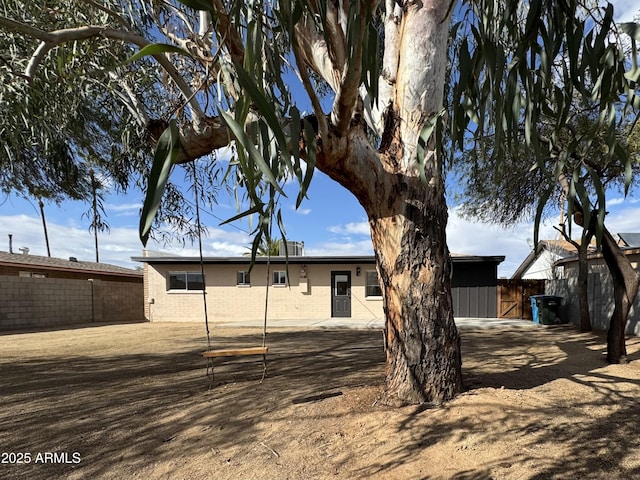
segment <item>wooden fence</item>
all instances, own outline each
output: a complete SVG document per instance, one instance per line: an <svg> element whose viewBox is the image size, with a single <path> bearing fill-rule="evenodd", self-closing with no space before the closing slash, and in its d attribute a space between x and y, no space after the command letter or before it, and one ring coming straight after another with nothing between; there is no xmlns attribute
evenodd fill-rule
<svg viewBox="0 0 640 480"><path fill-rule="evenodd" d="M532 312L530 300L531 295L545 294L545 280L524 280L520 279L514 280L499 279L498 284L498 318L507 318L532 319Z"/></svg>

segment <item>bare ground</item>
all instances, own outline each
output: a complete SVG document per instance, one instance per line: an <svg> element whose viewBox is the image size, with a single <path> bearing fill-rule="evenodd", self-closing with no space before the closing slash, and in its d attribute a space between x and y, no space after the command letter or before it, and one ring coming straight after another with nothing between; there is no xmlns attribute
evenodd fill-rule
<svg viewBox="0 0 640 480"><path fill-rule="evenodd" d="M0 479L371 479L567 479L640 478L640 337L628 339L629 365L606 365L603 335L580 333L568 326L462 330L465 380L468 391L441 407L386 408L375 403L385 371L381 333L374 330L318 330L270 329L267 379L260 385L261 357L240 357L217 360L212 390L200 352L206 348L202 324L134 324L0 335ZM214 328L216 347L259 345L261 335L253 329ZM20 453L25 463L15 464Z"/></svg>

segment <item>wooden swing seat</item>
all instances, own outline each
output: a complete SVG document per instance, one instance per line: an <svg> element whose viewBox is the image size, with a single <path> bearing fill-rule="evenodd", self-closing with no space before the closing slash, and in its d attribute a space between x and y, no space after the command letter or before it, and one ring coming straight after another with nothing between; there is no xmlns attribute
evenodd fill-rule
<svg viewBox="0 0 640 480"><path fill-rule="evenodd" d="M226 357L233 356L258 355L266 355L268 352L268 347L253 347L230 349L219 349L206 351L202 354L204 358Z"/></svg>

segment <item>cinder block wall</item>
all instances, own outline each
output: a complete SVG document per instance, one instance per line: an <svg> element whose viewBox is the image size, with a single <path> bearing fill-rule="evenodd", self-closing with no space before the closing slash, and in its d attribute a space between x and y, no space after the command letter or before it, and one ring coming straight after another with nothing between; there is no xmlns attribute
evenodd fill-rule
<svg viewBox="0 0 640 480"><path fill-rule="evenodd" d="M126 283L96 280L91 281L54 278L36 278L9 276L0 276L0 330L6 330L55 326L99 322L127 322L144 320L143 299L143 285L139 283Z"/></svg>
<svg viewBox="0 0 640 480"><path fill-rule="evenodd" d="M95 321L102 322L134 322L145 320L143 299L144 295L144 288L142 283L127 283L108 281L94 280L94 289Z"/></svg>

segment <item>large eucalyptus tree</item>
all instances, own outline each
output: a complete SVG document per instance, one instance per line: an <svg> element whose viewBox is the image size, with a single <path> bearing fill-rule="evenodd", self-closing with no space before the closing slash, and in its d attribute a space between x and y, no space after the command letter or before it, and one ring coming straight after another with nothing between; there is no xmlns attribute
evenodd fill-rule
<svg viewBox="0 0 640 480"><path fill-rule="evenodd" d="M566 38L571 51L584 51L592 39L576 28L578 3L572 0L544 1L522 2L508 2L510 8L498 8L503 2L465 1L459 6L449 0L406 1L322 0L181 0L149 1L85 0L50 2L41 11L57 8L63 17L72 18L75 5L89 13L71 25L38 25L42 12L22 15L19 1L0 0L0 29L13 35L38 41L28 57L22 59L20 76L26 84L46 82L47 72L68 60L70 47L95 43L108 45L126 43L140 51L132 60L134 65L157 65L161 74L141 89L129 81L137 70L130 67L106 71L113 94L139 124L156 140L157 146L140 233L145 241L172 165L192 161L232 145L233 159L227 177L245 188L249 207L239 215L259 214L255 246L265 237L271 238L270 225L281 221L276 201L283 193L284 183L296 178L300 186L299 202L303 200L314 168L319 168L354 194L368 215L384 301L387 362L385 398L390 403L442 402L462 390L460 340L453 318L450 285L451 269L445 235L447 219L442 151L444 129L451 126L451 138L462 143L468 123L499 119L507 130L529 129L548 92L529 82L522 87L508 89L504 103L492 104L488 88L481 88L484 77L511 86L510 77L528 75L529 65L517 63L521 53L543 60L536 42L551 30L560 43ZM455 71L453 122L447 123L443 105L450 20L454 13L463 19L455 32L469 32L466 47L477 46L474 69L468 49ZM510 33L523 48L513 50L497 49L502 33ZM311 112L302 115L295 102L303 91ZM572 82L576 73L573 53L567 66ZM165 101L162 105L144 100L152 93ZM619 91L610 83L602 83L602 92ZM603 68L619 79L618 72L606 62ZM84 71L82 77L95 75L96 71ZM612 25L601 25L605 36Z"/></svg>

